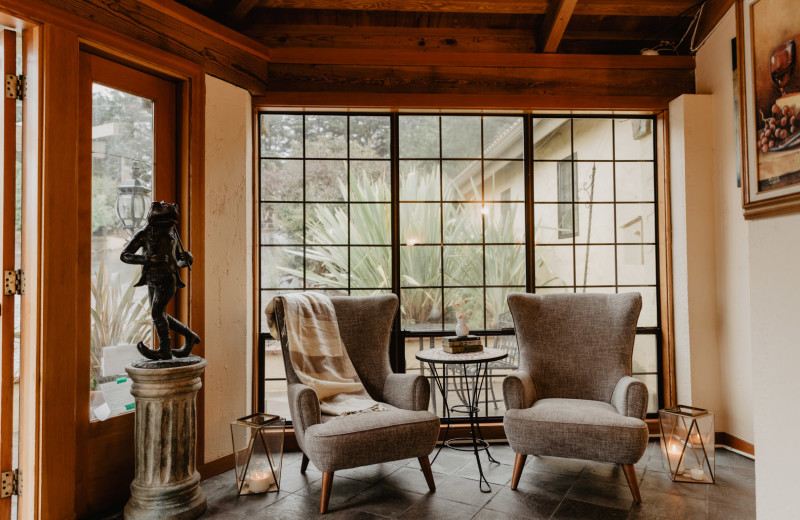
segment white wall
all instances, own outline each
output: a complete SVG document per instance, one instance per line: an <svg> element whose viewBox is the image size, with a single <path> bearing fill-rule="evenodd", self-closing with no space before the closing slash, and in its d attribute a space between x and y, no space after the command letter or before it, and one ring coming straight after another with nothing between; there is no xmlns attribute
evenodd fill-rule
<svg viewBox="0 0 800 520"><path fill-rule="evenodd" d="M736 35L735 12L733 8L722 20L697 54L696 61L696 94L710 94L713 106L713 164L715 220L716 262L716 314L715 325L717 329L721 394L725 399L720 410L722 422L716 428L748 442L753 442L753 383L752 379L750 282L746 274L750 268L748 257L748 227L742 215L741 202L741 188L737 187L736 172L739 155L736 146L733 81L732 76L731 41Z"/></svg>
<svg viewBox="0 0 800 520"><path fill-rule="evenodd" d="M716 270L715 207L713 203L715 188L713 172L715 164L713 155L709 153L713 143L714 117L711 95L683 95L669 104L670 152L670 167L673 261L673 289L675 362L678 403L710 409L716 413L716 431L725 431L724 399L721 393L717 320L717 287Z"/></svg>
<svg viewBox="0 0 800 520"><path fill-rule="evenodd" d="M230 421L251 413L252 336L253 280L252 258L252 124L251 99L248 92L210 76L206 76L205 169L205 335L203 339L208 365L205 374L205 438L204 461L209 462L231 453Z"/></svg>
<svg viewBox="0 0 800 520"><path fill-rule="evenodd" d="M800 362L800 272L798 268L800 215L793 215L749 221L750 281L752 342L753 399L755 412L756 470L756 497L757 515L759 519L779 519L798 518L796 499L798 486L797 473L792 470L800 465L800 452L796 434L800 426L797 401L800 396L800 379L797 372Z"/></svg>
<svg viewBox="0 0 800 520"><path fill-rule="evenodd" d="M800 256L800 213L745 221L742 216L740 189L735 187L735 165L739 158L735 143L730 64L730 39L735 36L735 15L729 12L697 55L697 93L712 93L714 100L714 173L716 181L717 295L720 373L729 433L755 444L756 460L756 503L758 519L796 518L797 478L793 470L800 462L795 432L800 428L800 416L796 413L800 382L796 369L800 364L800 270L796 259Z"/></svg>

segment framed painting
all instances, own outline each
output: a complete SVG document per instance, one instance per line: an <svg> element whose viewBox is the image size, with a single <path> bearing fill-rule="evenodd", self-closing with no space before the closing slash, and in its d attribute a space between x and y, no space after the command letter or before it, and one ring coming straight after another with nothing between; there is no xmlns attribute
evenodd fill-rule
<svg viewBox="0 0 800 520"><path fill-rule="evenodd" d="M737 11L740 70L740 112L743 185L742 189L745 217L750 218L780 211L800 210L800 68L797 63L797 52L800 45L800 11L796 0L738 0Z"/></svg>

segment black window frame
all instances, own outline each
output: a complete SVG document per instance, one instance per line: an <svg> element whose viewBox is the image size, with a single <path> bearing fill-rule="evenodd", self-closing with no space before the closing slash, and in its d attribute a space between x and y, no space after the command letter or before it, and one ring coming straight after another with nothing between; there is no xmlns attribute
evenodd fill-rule
<svg viewBox="0 0 800 520"><path fill-rule="evenodd" d="M622 119L639 119L649 121L653 145L652 159L634 161L653 163L653 194L655 237L655 279L656 305L656 326L637 327L636 335L651 335L655 337L656 372L637 372L632 375L656 376L658 397L657 409L663 408L665 404L663 355L664 341L662 330L660 248L659 240L658 181L658 128L656 115L581 114L557 113L550 114L520 113L485 113L470 111L447 113L381 111L326 111L258 110L256 114L258 135L261 136L261 115L284 115L389 116L391 132L390 154L391 172L391 236L392 292L400 298L401 289L399 260L400 252L399 207L399 118L406 116L442 116L487 117L506 116L523 118L523 163L525 187L524 207L525 217L525 293L535 293L537 288L534 283L534 253L533 218L535 205L533 190L533 174L536 161L533 155L533 123L535 119L608 119L612 121L612 132L616 132L615 121ZM393 328L390 347L390 365L395 372L406 372L405 354L408 343L423 342L427 339L453 335L453 330L402 331L399 312ZM267 341L274 340L268 332L261 332L260 319L258 327L257 382L257 410L263 412L265 408L265 381L286 381L285 377L276 378L265 375L265 348ZM494 329L472 330L472 334L488 339L515 335L514 329L504 327ZM261 201L261 159L260 140L257 140L258 149L256 155L258 162L257 185L259 212ZM261 287L260 256L256 261L258 272L255 279L259 283L257 309L262 309L261 293L266 289ZM479 416L480 423L502 421L502 416ZM610 161L616 171L616 163L627 161L616 159L615 141L612 136L612 157ZM571 144L572 153L562 161L548 162L570 162L573 166L579 161ZM573 276L578 277L575 262L575 231L568 238L573 238ZM577 218L575 207L579 204L573 192L572 210L574 223ZM451 424L468 422L468 418L453 418ZM572 186L576 186L577 168L573 167ZM623 286L615 276L615 290ZM574 292L580 287L574 278L572 288ZM612 245L617 246L617 226L615 221L615 239ZM258 247L253 248L261 252L260 229ZM431 392L438 391L431 379ZM657 413L648 413L647 418L656 418ZM615 266L619 266L615 246ZM616 174L614 188L616 206Z"/></svg>

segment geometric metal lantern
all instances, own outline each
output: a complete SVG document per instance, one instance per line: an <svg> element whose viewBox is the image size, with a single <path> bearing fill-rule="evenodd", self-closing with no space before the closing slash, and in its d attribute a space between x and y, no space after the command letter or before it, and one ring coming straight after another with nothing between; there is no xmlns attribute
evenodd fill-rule
<svg viewBox="0 0 800 520"><path fill-rule="evenodd" d="M117 188L118 194L115 204L115 210L118 217L122 224L122 228L131 234L140 229L150 205L150 200L151 188L140 179L142 173L138 165L138 161L134 161L131 174L132 180L124 183Z"/></svg>
<svg viewBox="0 0 800 520"><path fill-rule="evenodd" d="M676 482L715 483L715 447L714 414L705 409L678 404L677 408L659 410L662 462L671 479Z"/></svg>
<svg viewBox="0 0 800 520"><path fill-rule="evenodd" d="M275 415L258 413L235 420L231 424L231 430L235 462L235 468L237 495L271 492L279 490L282 465L285 425L285 419Z"/></svg>

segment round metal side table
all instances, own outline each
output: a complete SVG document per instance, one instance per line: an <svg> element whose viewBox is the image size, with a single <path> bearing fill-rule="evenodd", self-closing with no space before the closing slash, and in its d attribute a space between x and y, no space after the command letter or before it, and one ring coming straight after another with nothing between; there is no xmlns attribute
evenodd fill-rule
<svg viewBox="0 0 800 520"><path fill-rule="evenodd" d="M415 357L422 362L428 363L435 382L442 396L445 417L448 421L443 442L430 464L433 464L444 446L461 451L472 451L475 455L479 472L479 488L481 492L487 493L491 492L491 488L483 472L479 455L481 451L485 451L490 461L497 463L492 457L489 451L489 443L484 440L477 419L479 409L480 393L487 381L488 364L508 357L508 352L502 349L486 348L479 352L462 354L452 354L445 352L440 348L418 351ZM462 379L468 403L459 405L449 406L447 400L447 385L445 380L447 365L461 365L462 371L461 375L456 377ZM470 429L471 437L463 437L448 439L450 427L451 412L468 414L470 422ZM468 447L453 444L460 441L471 441L472 446ZM475 365L475 370L471 375L468 369L468 365ZM441 374L436 366L438 364L443 364Z"/></svg>

